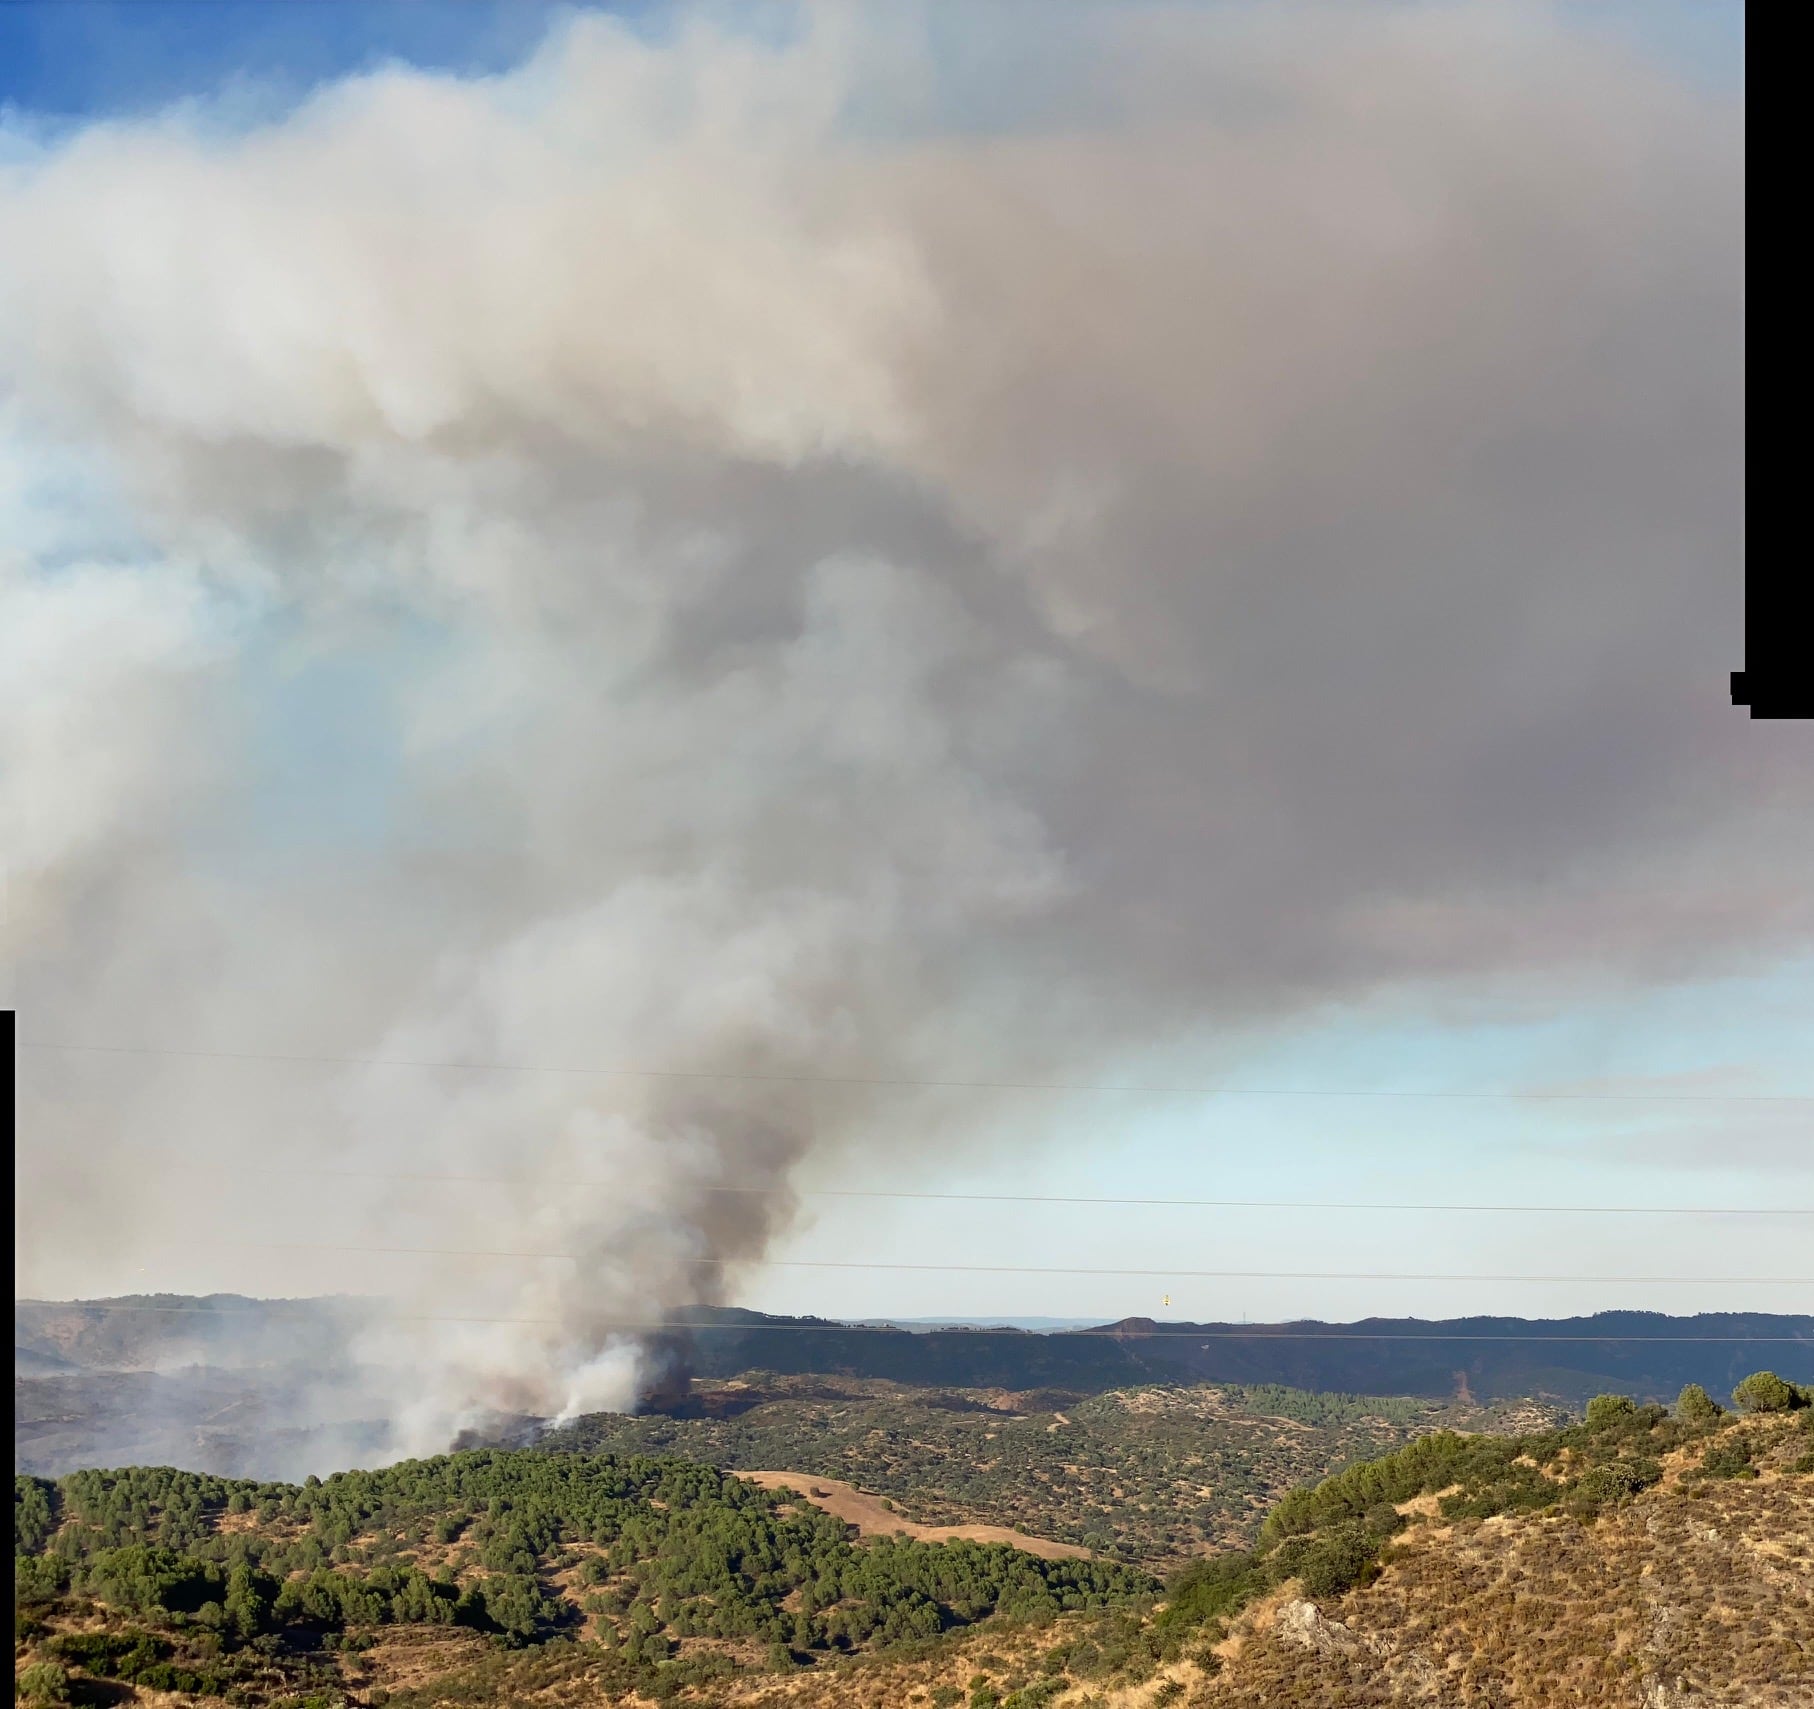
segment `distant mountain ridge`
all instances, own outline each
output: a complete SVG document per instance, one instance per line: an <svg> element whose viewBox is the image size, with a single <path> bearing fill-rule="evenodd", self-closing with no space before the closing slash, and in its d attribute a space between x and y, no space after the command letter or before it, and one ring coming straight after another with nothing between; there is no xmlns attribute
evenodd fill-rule
<svg viewBox="0 0 1814 1709"><path fill-rule="evenodd" d="M54 1301L15 1299L15 1375L51 1369L46 1360L63 1369L122 1371L168 1370L193 1364L235 1368L303 1363L344 1363L349 1336L375 1314L375 1303L348 1295L270 1300L232 1294L198 1296L151 1294L92 1300Z"/></svg>
<svg viewBox="0 0 1814 1709"><path fill-rule="evenodd" d="M1151 1382L1279 1383L1300 1389L1445 1397L1464 1392L1481 1401L1538 1394L1576 1403L1606 1390L1669 1399L1688 1381L1721 1395L1748 1372L1769 1367L1796 1381L1814 1380L1814 1315L1729 1312L1679 1316L1631 1310L1560 1319L1483 1316L1445 1320L1399 1319L1263 1324L1164 1322L1135 1317L1091 1328L1044 1331L1006 1327L895 1328L705 1306L676 1310L660 1340L678 1366L697 1376L721 1378L752 1370L875 1378L926 1386L1097 1391ZM160 1295L89 1301L15 1301L16 1379L72 1366L85 1370L147 1371L189 1364L241 1366L345 1361L349 1337L376 1307L348 1297L290 1300Z"/></svg>
<svg viewBox="0 0 1814 1709"><path fill-rule="evenodd" d="M1441 1320L1375 1318L1347 1324L1316 1321L1268 1324L1165 1322L1135 1317L1090 1329L1040 1333L1008 1329L858 1330L821 1318L780 1318L728 1308L699 1308L674 1315L692 1326L692 1370L716 1378L755 1368L797 1375L819 1372L966 1387L1107 1389L1143 1382L1279 1383L1300 1389L1445 1397L1464 1392L1481 1401L1541 1394L1576 1403L1608 1390L1666 1400L1690 1381L1722 1394L1752 1370L1769 1366L1802 1382L1814 1375L1814 1315L1712 1312L1688 1317L1628 1310L1550 1320L1486 1316Z"/></svg>

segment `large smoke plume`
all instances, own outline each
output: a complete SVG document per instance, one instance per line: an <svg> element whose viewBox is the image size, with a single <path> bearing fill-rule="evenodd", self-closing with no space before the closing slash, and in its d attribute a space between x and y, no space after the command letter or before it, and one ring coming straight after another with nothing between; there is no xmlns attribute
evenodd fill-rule
<svg viewBox="0 0 1814 1709"><path fill-rule="evenodd" d="M898 1082L1103 1077L1132 1051L1203 1050L1218 1024L1285 1016L1399 980L1664 977L1721 963L1810 927L1790 850L1809 834L1807 753L1733 715L1721 690L1740 648L1740 113L1558 11L1501 4L1314 9L1043 8L1022 18L1039 52L1017 63L1011 12L805 12L783 39L752 40L698 17L656 40L583 16L503 78L378 72L252 124L207 105L8 142L0 185L0 358L6 373L0 656L11 973L30 1037L165 1051L117 1057L28 1053L21 1064L22 1286L86 1294L168 1276L185 1241L293 1242L331 1290L334 1244L498 1253L400 1261L396 1318L361 1353L391 1371L395 1448L438 1446L486 1408L553 1414L622 1401L635 1386L634 1325L729 1292L790 1216L790 1179L809 1151L986 1138L989 1108Z"/></svg>

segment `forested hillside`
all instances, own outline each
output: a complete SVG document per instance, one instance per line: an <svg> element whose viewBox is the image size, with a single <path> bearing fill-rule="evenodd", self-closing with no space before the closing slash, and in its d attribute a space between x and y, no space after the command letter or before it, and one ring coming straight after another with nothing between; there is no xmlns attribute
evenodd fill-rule
<svg viewBox="0 0 1814 1709"><path fill-rule="evenodd" d="M77 1472L57 1482L15 1479L16 1581L25 1638L43 1637L48 1662L183 1691L254 1690L287 1655L305 1674L345 1647L347 1633L388 1627L465 1628L511 1647L584 1637L602 1689L676 1688L756 1667L928 1638L997 1614L1040 1619L1066 1611L1142 1606L1158 1586L1142 1572L1110 1563L1041 1560L1009 1547L891 1541L855 1548L842 1525L811 1508L697 1464L670 1459L480 1451L292 1486L235 1481L163 1469ZM159 1626L98 1634L50 1630L47 1613L76 1599Z"/></svg>
<svg viewBox="0 0 1814 1709"><path fill-rule="evenodd" d="M1206 1550L1250 1545L1270 1502L1294 1486L1447 1425L1526 1431L1559 1421L1557 1411L1540 1407L1457 1408L1407 1397L1318 1394L1276 1386L1151 1386L1080 1398L1048 1391L918 1390L892 1384L751 1373L727 1384L698 1383L686 1416L593 1414L542 1439L539 1449L676 1454L726 1468L789 1471L844 1480L893 1500L904 1518L925 1524L997 1524L1165 1571Z"/></svg>
<svg viewBox="0 0 1814 1709"><path fill-rule="evenodd" d="M1018 1709L1108 1701L1215 1706L1382 1703L1651 1705L1733 1700L1791 1706L1814 1693L1814 1434L1808 1390L1764 1374L1739 1385L1737 1418L1691 1387L1670 1410L1607 1395L1577 1424L1507 1438L1439 1431L1282 1498L1249 1548L1202 1559L1160 1587L1143 1572L1110 1562L1041 1560L1007 1547L851 1539L843 1526L797 1501L684 1460L569 1453L479 1451L289 1486L142 1468L15 1480L16 1676L28 1701L117 1701L148 1690L223 1697L248 1705L467 1705L650 1699L723 1704Z"/></svg>

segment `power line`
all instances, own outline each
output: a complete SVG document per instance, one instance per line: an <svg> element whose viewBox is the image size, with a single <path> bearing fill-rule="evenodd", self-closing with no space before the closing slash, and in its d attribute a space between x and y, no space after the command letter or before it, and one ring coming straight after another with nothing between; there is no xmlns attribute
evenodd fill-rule
<svg viewBox="0 0 1814 1709"><path fill-rule="evenodd" d="M1226 1327L1198 1330L1131 1330L1109 1324L1102 1327L1051 1332L1053 1337L1100 1338L1120 1340L1184 1339L1202 1341L1225 1339L1344 1341L1471 1342L1686 1344L1782 1344L1814 1347L1814 1338L1801 1335L1753 1335L1705 1336L1411 1334L1392 1332L1299 1331L1285 1326ZM1038 1333L1005 1326L954 1327L916 1331L883 1323L846 1324L828 1321L737 1323L717 1323L669 1319L590 1325L598 1334L674 1332L748 1332L922 1335L935 1333L1026 1337ZM108 1312L206 1316L219 1319L237 1316L307 1320L320 1314L241 1308L139 1305L130 1301L15 1301L15 1307L53 1311L92 1307ZM501 1317L384 1312L384 1321L484 1325L567 1326L567 1320L559 1317Z"/></svg>
<svg viewBox="0 0 1814 1709"><path fill-rule="evenodd" d="M1487 1091L1279 1088L1220 1086L1202 1087L1032 1081L934 1079L902 1076L816 1075L724 1070L675 1070L625 1066L582 1066L344 1056L297 1053L213 1051L166 1047L102 1045L18 1039L16 1048L50 1052L415 1070L646 1079L687 1082L941 1090L1016 1091L1191 1098L1219 1097L1471 1101L1645 1102L1658 1103L1814 1103L1814 1094L1541 1091L1537 1090L1497 1090Z"/></svg>
<svg viewBox="0 0 1814 1709"><path fill-rule="evenodd" d="M795 1197L817 1198L889 1199L954 1202L1163 1207L1462 1213L1507 1212L1526 1214L1575 1214L1781 1216L1814 1215L1814 1207L1725 1207L1484 1204L1434 1204L1425 1202L1317 1201L1056 1195L984 1194L852 1189L796 1190ZM763 1188L713 1188L708 1191L761 1192Z"/></svg>
<svg viewBox="0 0 1814 1709"><path fill-rule="evenodd" d="M1472 1273L1294 1272L1263 1270L1014 1265L825 1260L750 1259L764 1267L819 1270L957 1274L1143 1277L1147 1278L1534 1283L1602 1283L1634 1286L1676 1282L1698 1285L1814 1285L1814 1277L1625 1276L1594 1274L1490 1274ZM275 1240L239 1241L202 1237L171 1244L247 1249L586 1263L586 1254L485 1249L405 1247ZM722 1269L747 1261L701 1257L679 1261L683 1268Z"/></svg>
<svg viewBox="0 0 1814 1709"><path fill-rule="evenodd" d="M1594 1214L1669 1216L1812 1216L1814 1206L1750 1207L1510 1204L1295 1200L939 1192L898 1189L816 1189L787 1187L784 1192L795 1198L817 1199L1126 1207L1258 1209L1447 1213ZM326 1169L293 1165L257 1165L179 1158L173 1166L205 1172L257 1176L389 1181L425 1184L549 1187L558 1184L530 1176L456 1175L426 1172ZM778 1195L784 1190L773 1186L719 1183L694 1185L691 1190L714 1195ZM569 1177L557 1183L563 1188L613 1189L617 1182Z"/></svg>

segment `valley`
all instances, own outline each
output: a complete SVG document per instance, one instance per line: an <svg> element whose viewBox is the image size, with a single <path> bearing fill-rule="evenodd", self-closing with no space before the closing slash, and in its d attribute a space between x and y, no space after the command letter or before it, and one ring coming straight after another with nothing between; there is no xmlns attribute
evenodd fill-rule
<svg viewBox="0 0 1814 1709"><path fill-rule="evenodd" d="M696 1382L683 1416L599 1414L552 1432L536 1445L543 1451L671 1454L738 1471L784 1470L844 1483L893 1503L903 1522L923 1527L994 1526L1164 1571L1207 1551L1249 1544L1269 1504L1288 1489L1442 1427L1514 1431L1549 1427L1565 1415L1555 1403L1440 1404L1411 1398L1317 1394L1277 1386L1145 1386L1083 1397L1058 1391L919 1389L881 1382L754 1373L727 1383Z"/></svg>

